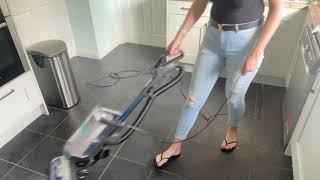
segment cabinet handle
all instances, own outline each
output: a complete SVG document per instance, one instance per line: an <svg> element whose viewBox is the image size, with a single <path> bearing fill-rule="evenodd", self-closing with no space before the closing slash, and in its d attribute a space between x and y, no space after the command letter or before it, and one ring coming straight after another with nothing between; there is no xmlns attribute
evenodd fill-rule
<svg viewBox="0 0 320 180"><path fill-rule="evenodd" d="M7 26L6 22L4 22L0 24L0 29L1 29Z"/></svg>
<svg viewBox="0 0 320 180"><path fill-rule="evenodd" d="M16 91L14 89L10 89L12 90L3 96L1 98L0 96L0 101L1 101Z"/></svg>
<svg viewBox="0 0 320 180"><path fill-rule="evenodd" d="M180 10L189 11L191 9L186 7L181 7Z"/></svg>

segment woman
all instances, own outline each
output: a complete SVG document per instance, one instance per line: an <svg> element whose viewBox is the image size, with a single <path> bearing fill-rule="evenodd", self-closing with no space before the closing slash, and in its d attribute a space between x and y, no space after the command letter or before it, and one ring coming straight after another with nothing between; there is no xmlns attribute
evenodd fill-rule
<svg viewBox="0 0 320 180"><path fill-rule="evenodd" d="M238 135L237 130L241 118L245 110L245 94L251 82L255 76L262 62L264 50L277 28L281 20L282 0L269 0L269 11L266 21L263 26L263 18L264 4L263 0L214 0L211 12L210 24L198 55L187 100L182 110L175 136L174 143L166 150L162 153L157 155L154 160L157 167L163 166L164 164L180 155L182 141L186 138L196 119L201 108L204 104L220 73L225 68L227 75L225 90L228 98L228 122L229 126L221 146L222 152L231 152L236 148ZM208 0L195 0L185 19L183 24L168 48L170 55L176 55L179 51L184 38L193 25L199 18L208 4Z"/></svg>

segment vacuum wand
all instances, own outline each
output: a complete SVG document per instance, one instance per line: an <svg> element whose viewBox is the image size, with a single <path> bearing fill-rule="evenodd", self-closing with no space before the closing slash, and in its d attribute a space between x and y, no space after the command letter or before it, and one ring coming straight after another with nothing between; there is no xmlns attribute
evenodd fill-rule
<svg viewBox="0 0 320 180"><path fill-rule="evenodd" d="M167 62L167 52L161 55L152 68L152 78L147 83L138 95L130 104L126 110L122 112L110 109L99 105L92 109L92 110L81 125L67 141L64 146L63 151L63 155L52 160L50 166L50 180L72 180L85 179L89 172L88 172L87 168L94 165L98 160L105 158L109 155L109 147L123 142L128 139L135 129L131 127L122 133L121 132L123 125L132 112L146 99L146 100L142 108L133 122L130 126L135 127L139 126L152 104L155 98L172 87L180 81L184 74L184 70L182 64L179 62L184 56L183 52ZM168 74L173 72L177 72L175 77L162 85L160 85Z"/></svg>

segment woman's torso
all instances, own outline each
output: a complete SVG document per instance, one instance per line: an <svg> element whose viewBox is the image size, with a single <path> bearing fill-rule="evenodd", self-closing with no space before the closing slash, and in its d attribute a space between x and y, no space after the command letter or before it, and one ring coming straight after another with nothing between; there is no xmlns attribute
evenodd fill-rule
<svg viewBox="0 0 320 180"><path fill-rule="evenodd" d="M262 18L263 18L264 6L263 0L213 0L213 3L211 11L211 18L212 18L219 23L224 24L237 24L249 22Z"/></svg>

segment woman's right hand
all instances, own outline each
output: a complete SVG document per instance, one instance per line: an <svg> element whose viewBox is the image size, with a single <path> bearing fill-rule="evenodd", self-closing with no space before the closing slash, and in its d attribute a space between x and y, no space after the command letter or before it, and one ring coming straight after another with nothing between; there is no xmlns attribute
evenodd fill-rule
<svg viewBox="0 0 320 180"><path fill-rule="evenodd" d="M169 56L176 56L181 50L180 48L182 40L178 39L180 38L175 38L170 44L168 47Z"/></svg>

